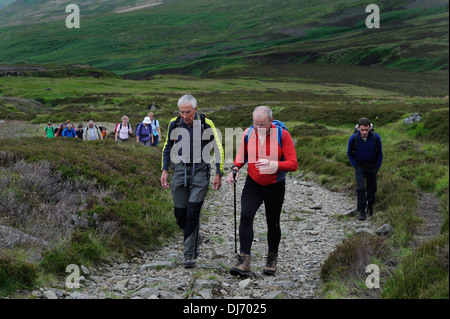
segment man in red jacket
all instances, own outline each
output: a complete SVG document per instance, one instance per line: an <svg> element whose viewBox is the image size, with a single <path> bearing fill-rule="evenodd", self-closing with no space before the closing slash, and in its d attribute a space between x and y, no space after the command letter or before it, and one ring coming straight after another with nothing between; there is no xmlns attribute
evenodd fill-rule
<svg viewBox="0 0 450 319"><path fill-rule="evenodd" d="M253 113L253 126L245 130L242 139L241 145L227 180L230 185L235 184L239 174L239 170L248 161L248 173L242 193L241 202L241 214L239 230L240 244L240 253L236 267L230 269L231 274L237 276L251 276L250 264L251 248L254 235L253 228L253 222L256 212L264 201L268 232L267 236L268 242L268 253L263 273L267 275L275 275L277 264L278 248L281 238L280 217L285 194L285 177L287 171L296 171L298 167L297 158L293 142L291 137L287 130L278 128L273 124L272 111L267 106L258 106ZM233 174L233 170L237 176L235 181Z"/></svg>

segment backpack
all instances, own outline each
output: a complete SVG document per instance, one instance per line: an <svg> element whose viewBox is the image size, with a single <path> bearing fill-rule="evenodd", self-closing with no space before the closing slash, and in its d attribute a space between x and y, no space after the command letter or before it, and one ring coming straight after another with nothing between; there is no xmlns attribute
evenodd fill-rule
<svg viewBox="0 0 450 319"><path fill-rule="evenodd" d="M356 158L356 149L358 142L358 138L359 132L358 125L356 125L353 134L354 138L353 139L353 143L351 146L351 151L354 157ZM379 150L377 141L376 140L374 128L372 123L370 123L370 128L369 132L371 137L372 137L375 147L375 151L378 156L378 154Z"/></svg>
<svg viewBox="0 0 450 319"><path fill-rule="evenodd" d="M357 124L354 129L353 135L354 134L359 132L358 124ZM374 127L372 123L370 123L370 131L373 132L374 132Z"/></svg>
<svg viewBox="0 0 450 319"><path fill-rule="evenodd" d="M272 123L273 124L275 125L277 129L277 133L278 143L281 149L282 145L282 138L283 132L284 130L288 131L288 129L284 123L278 120L273 120ZM254 128L253 124L247 131L247 132L244 138L245 145L247 148L248 141L250 137L253 132Z"/></svg>
<svg viewBox="0 0 450 319"><path fill-rule="evenodd" d="M201 122L201 128L202 134L205 129L205 124L206 120L204 119L208 118L208 116L202 113L197 113L198 116ZM179 115L175 121L175 126L177 129L180 125L181 121L181 116ZM174 143L178 142L177 141L177 139L175 139Z"/></svg>
<svg viewBox="0 0 450 319"><path fill-rule="evenodd" d="M120 132L121 127L122 129L123 123L120 123L116 124L114 131L114 133L116 133L118 129ZM131 126L129 122L128 124L128 128L131 129Z"/></svg>
<svg viewBox="0 0 450 319"><path fill-rule="evenodd" d="M136 127L136 131L135 129L136 136L141 135L142 126L143 122L139 123ZM152 128L151 129L151 124L148 125L150 125L149 134L148 136L151 136ZM138 133L139 131L139 135Z"/></svg>
<svg viewBox="0 0 450 319"><path fill-rule="evenodd" d="M138 128L143 122L141 122L137 124L135 128L135 132L137 132Z"/></svg>

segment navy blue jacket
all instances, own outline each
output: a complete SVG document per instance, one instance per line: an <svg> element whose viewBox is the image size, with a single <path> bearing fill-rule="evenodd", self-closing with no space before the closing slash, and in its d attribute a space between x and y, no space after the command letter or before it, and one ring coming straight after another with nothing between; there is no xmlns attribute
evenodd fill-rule
<svg viewBox="0 0 450 319"><path fill-rule="evenodd" d="M382 148L381 137L376 133L371 130L365 142L361 137L360 133L353 134L349 139L348 144L347 155L350 161L352 166L355 167L359 164L367 166L368 165L376 165L377 171L380 169L382 162L383 157ZM355 153L353 153L354 142L354 138L358 138ZM375 138L377 145L375 145L373 138L370 134L373 134Z"/></svg>

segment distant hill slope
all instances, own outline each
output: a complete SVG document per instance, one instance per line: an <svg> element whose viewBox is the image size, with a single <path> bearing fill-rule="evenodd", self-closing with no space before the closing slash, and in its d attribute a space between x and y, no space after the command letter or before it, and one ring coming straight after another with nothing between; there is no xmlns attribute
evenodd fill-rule
<svg viewBox="0 0 450 319"><path fill-rule="evenodd" d="M0 9L1 9L11 3L15 1L13 0L0 0Z"/></svg>
<svg viewBox="0 0 450 319"><path fill-rule="evenodd" d="M80 8L82 15L102 14L109 12L122 12L130 10L136 7L145 7L152 4L159 3L164 0L93 0L87 1L59 0L0 0L0 8L2 8L2 2L6 3L0 13L0 26L18 25L60 20L65 20L68 14L64 11L69 4L77 4Z"/></svg>
<svg viewBox="0 0 450 319"><path fill-rule="evenodd" d="M381 29L369 29L365 26L367 1L357 0L265 0L176 0L144 1L98 0L80 4L81 16L81 29L66 29L64 21L67 15L64 9L71 1L41 0L33 1L32 7L27 0L18 0L0 11L0 24L34 23L0 27L0 63L39 64L86 64L93 67L106 69L127 77L141 79L157 73L207 74L211 72L218 73L249 66L312 63L327 63L387 67L416 72L423 71L448 70L448 0L383 0L377 1L381 11Z"/></svg>

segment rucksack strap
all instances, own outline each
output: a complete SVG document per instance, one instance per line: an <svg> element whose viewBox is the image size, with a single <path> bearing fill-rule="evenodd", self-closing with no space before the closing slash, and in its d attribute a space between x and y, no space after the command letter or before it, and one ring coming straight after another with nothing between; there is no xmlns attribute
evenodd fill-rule
<svg viewBox="0 0 450 319"><path fill-rule="evenodd" d="M352 151L353 156L356 158L356 148L358 143L359 135L359 131L355 133L354 134L353 142L352 146L353 146L351 151ZM379 152L379 150L378 145L375 134L373 131L368 132L371 136L375 146L375 152L377 156Z"/></svg>
<svg viewBox="0 0 450 319"><path fill-rule="evenodd" d="M283 128L280 126L276 126L277 130L277 137L279 146L282 147L282 142ZM245 144L247 146L249 138L250 138L254 130L254 126L252 125L247 131L247 132L244 138Z"/></svg>
<svg viewBox="0 0 450 319"><path fill-rule="evenodd" d="M281 126L277 126L277 133L278 143L281 149L282 145L282 141L283 129Z"/></svg>
<svg viewBox="0 0 450 319"><path fill-rule="evenodd" d="M119 130L121 130L123 126L123 123L120 123L119 126ZM130 129L131 127L130 123L127 123L127 128Z"/></svg>

